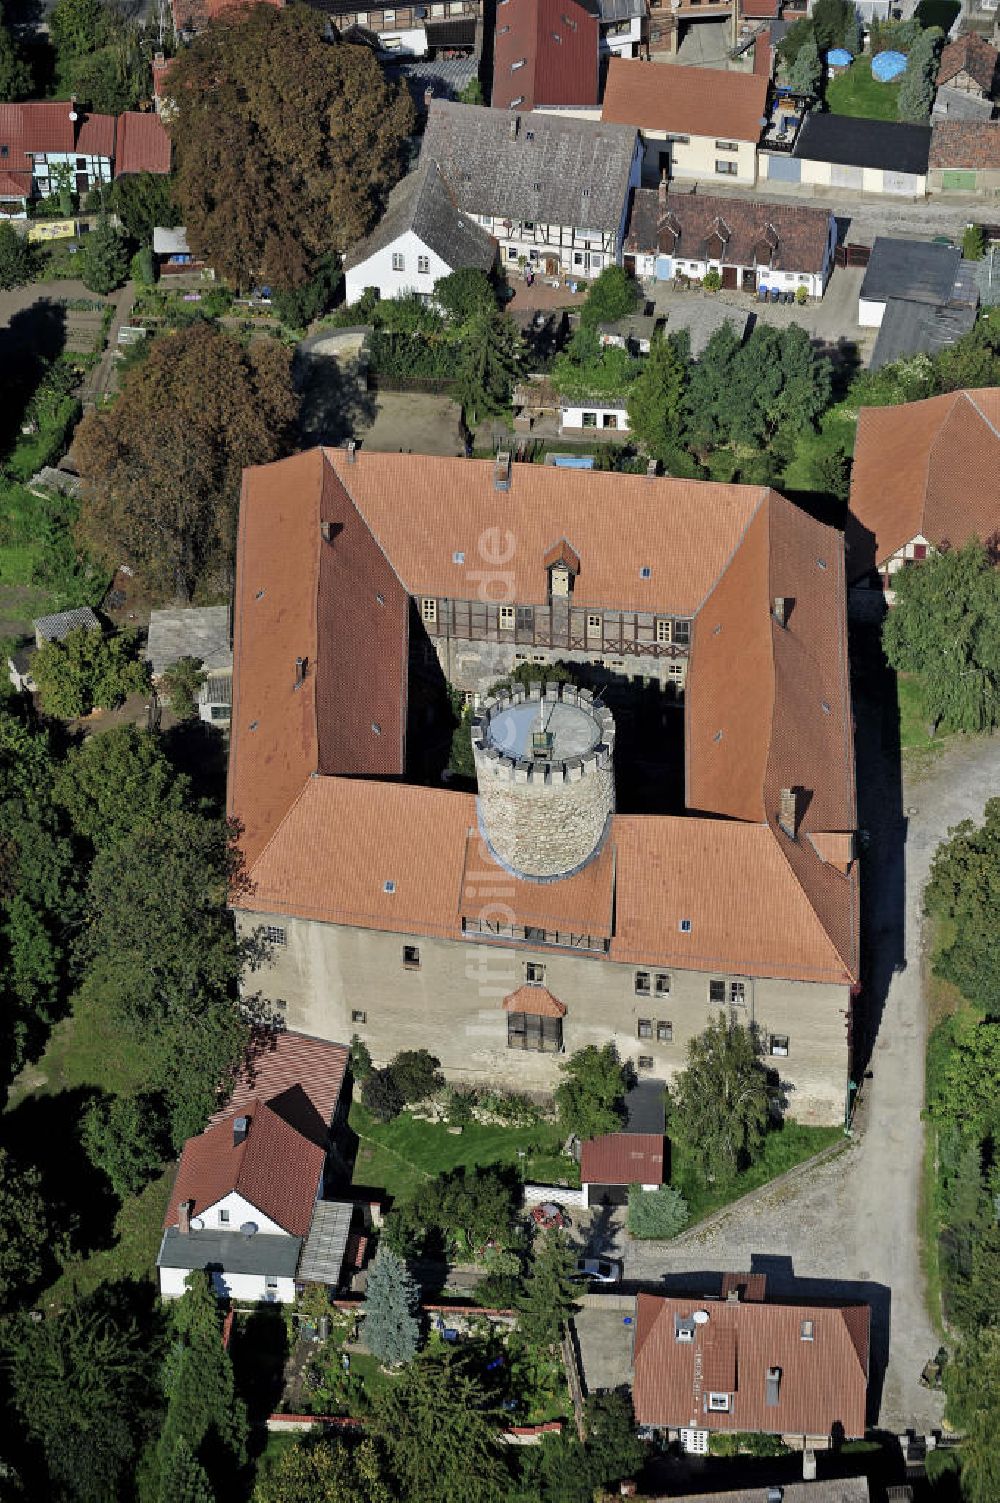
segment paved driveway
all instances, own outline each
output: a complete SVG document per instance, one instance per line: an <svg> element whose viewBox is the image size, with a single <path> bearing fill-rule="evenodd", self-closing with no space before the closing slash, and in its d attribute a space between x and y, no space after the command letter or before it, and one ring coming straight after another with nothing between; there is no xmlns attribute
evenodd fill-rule
<svg viewBox="0 0 1000 1503"><path fill-rule="evenodd" d="M897 1431L913 1426L923 1432L941 1424L942 1398L918 1385L919 1372L940 1341L926 1313L917 1226L923 1144L922 1109L926 1031L921 959L921 896L935 848L951 827L965 817L980 818L987 798L1000 791L1000 739L954 742L930 768L900 783L880 745L885 701L874 696L857 701L862 818L873 838L864 871L867 895L868 1026L875 1042L857 1116L857 1135L848 1148L809 1177L762 1193L750 1207L669 1243L631 1243L614 1227L605 1227L605 1247L619 1243L626 1279L645 1282L700 1272L757 1267L767 1271L775 1293L794 1281L823 1281L814 1292L839 1292L871 1301L873 1309L873 1381L870 1420Z"/></svg>

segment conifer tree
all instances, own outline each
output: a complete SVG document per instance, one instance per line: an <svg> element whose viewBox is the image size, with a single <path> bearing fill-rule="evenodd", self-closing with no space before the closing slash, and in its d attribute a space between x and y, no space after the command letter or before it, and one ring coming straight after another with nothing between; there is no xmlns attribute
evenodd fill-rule
<svg viewBox="0 0 1000 1503"><path fill-rule="evenodd" d="M565 1322L574 1309L574 1289L573 1285L574 1259L564 1236L556 1229L538 1238L519 1301L521 1335L531 1346L550 1347L558 1342Z"/></svg>
<svg viewBox="0 0 1000 1503"><path fill-rule="evenodd" d="M417 1287L403 1260L387 1246L382 1245L369 1274L365 1308L364 1339L369 1351L383 1365L395 1365L411 1361L416 1352L419 1339L419 1324L417 1316L419 1301Z"/></svg>

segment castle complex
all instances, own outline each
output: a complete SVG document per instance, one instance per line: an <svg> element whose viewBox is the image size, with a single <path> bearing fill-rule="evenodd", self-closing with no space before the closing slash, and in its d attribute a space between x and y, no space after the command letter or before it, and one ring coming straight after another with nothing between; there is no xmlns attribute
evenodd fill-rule
<svg viewBox="0 0 1000 1503"><path fill-rule="evenodd" d="M723 1006L758 1024L794 1117L816 1123L842 1120L848 1079L851 1011L859 974L855 796L842 537L766 488L374 452L314 449L245 474L238 540L229 808L239 823L249 883L235 901L241 930L261 929L271 948L258 985L295 1030L327 1039L363 1038L377 1064L404 1048L430 1048L449 1078L547 1092L558 1082L559 1055L611 1040L640 1073L668 1079L686 1064L686 1045ZM475 792L441 775L450 736L448 690L471 703ZM500 681L517 665L561 661L574 672L569 683Z"/></svg>

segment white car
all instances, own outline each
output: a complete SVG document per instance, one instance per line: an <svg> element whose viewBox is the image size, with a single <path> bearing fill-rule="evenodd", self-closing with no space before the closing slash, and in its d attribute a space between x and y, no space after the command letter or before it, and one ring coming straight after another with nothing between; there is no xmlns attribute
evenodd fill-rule
<svg viewBox="0 0 1000 1503"><path fill-rule="evenodd" d="M604 1258L592 1258L582 1257L577 1260L576 1269L576 1277L593 1283L610 1284L618 1283L621 1278L621 1266L618 1262Z"/></svg>

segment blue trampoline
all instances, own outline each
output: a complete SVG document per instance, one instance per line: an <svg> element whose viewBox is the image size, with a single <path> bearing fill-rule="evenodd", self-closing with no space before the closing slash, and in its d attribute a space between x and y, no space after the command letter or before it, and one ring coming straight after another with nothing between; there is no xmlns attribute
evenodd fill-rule
<svg viewBox="0 0 1000 1503"><path fill-rule="evenodd" d="M827 51L825 55L825 60L828 65L836 67L849 67L853 60L852 54L844 48L836 48Z"/></svg>
<svg viewBox="0 0 1000 1503"><path fill-rule="evenodd" d="M877 54L872 58L871 69L872 75L877 81L884 82L894 81L906 71L907 59L903 53L891 50L887 50Z"/></svg>

